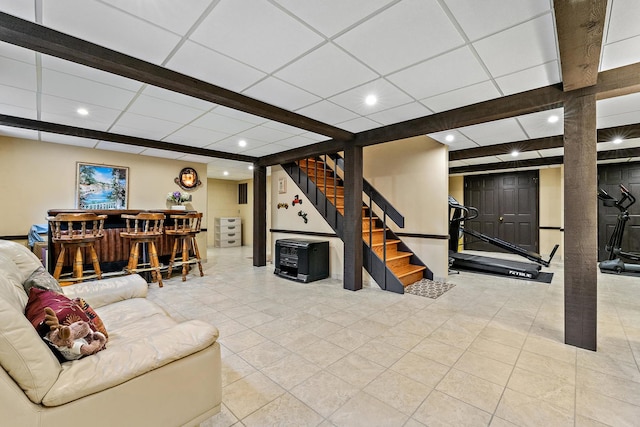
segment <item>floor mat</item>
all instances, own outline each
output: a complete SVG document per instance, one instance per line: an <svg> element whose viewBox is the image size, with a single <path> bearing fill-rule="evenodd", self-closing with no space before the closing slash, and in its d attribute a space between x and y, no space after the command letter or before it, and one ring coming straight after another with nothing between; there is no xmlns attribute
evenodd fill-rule
<svg viewBox="0 0 640 427"><path fill-rule="evenodd" d="M436 299L437 298L455 286L454 284L437 281L435 281L428 279L423 279L410 285L405 288L405 293Z"/></svg>

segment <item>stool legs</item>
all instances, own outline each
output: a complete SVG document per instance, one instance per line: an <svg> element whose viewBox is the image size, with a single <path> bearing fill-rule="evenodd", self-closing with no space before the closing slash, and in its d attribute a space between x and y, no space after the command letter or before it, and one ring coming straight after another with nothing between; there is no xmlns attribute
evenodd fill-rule
<svg viewBox="0 0 640 427"><path fill-rule="evenodd" d="M174 242L167 275L167 279L171 278L172 271L180 240L182 251L182 281L186 281L186 277L188 272L188 264L196 262L199 268L200 276L204 276L203 272L200 255L195 237L196 236L175 236ZM195 259L190 260L189 254L190 250L190 245L193 249L194 257Z"/></svg>
<svg viewBox="0 0 640 427"><path fill-rule="evenodd" d="M154 240L147 240L145 241L132 241L131 246L128 264L127 265L126 270L129 274L138 272L139 271L147 271L150 269L138 269L140 248L140 244L147 242L149 254L149 262L152 273L152 281L158 281L159 287L163 287L162 278L160 270L160 265L156 247Z"/></svg>
<svg viewBox="0 0 640 427"><path fill-rule="evenodd" d="M60 276L62 275L62 269L64 265L64 260L67 244L62 243L60 253L59 253L53 275L55 279L61 282L68 282L75 283L85 280L83 268L84 264L82 249L83 248L88 246L91 258L91 261L95 271L95 275L98 279L102 278L101 270L96 250L93 244L86 244L88 243L68 245L72 248L75 246L75 250L72 268L72 278L60 280ZM91 278L94 276L86 276Z"/></svg>
<svg viewBox="0 0 640 427"><path fill-rule="evenodd" d="M60 251L56 264L53 276L57 280L59 279L61 274L64 263L64 257L66 249L64 245L62 243Z"/></svg>
<svg viewBox="0 0 640 427"><path fill-rule="evenodd" d="M159 261L156 248L154 241L149 241L149 249L150 263L152 268L154 268L153 273L154 281L158 281L159 287L163 287L162 278Z"/></svg>

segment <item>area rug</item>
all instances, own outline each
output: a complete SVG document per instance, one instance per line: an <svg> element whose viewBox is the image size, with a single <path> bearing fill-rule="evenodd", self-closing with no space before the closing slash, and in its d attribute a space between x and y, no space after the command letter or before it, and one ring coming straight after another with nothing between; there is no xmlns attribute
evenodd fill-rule
<svg viewBox="0 0 640 427"><path fill-rule="evenodd" d="M434 281L426 278L405 287L405 293L436 299L437 298L455 286L454 284L438 281Z"/></svg>

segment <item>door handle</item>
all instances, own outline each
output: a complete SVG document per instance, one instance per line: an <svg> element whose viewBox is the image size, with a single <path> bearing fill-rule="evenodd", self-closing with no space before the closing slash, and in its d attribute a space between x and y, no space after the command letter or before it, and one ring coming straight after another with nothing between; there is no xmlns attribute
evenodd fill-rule
<svg viewBox="0 0 640 427"><path fill-rule="evenodd" d="M504 219L503 216L500 216L499 219L500 222L503 222Z"/></svg>

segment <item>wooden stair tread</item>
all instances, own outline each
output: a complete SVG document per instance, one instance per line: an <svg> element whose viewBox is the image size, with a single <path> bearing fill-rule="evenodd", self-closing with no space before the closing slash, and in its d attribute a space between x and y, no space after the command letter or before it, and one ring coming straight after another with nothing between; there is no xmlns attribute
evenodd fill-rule
<svg viewBox="0 0 640 427"><path fill-rule="evenodd" d="M399 278L418 272L423 271L427 268L424 266L417 265L411 264L407 264L409 265L404 266L393 271L395 275Z"/></svg>
<svg viewBox="0 0 640 427"><path fill-rule="evenodd" d="M389 245L390 244L396 244L401 242L401 240L391 239L389 239L385 242ZM382 242L378 243L374 243L373 242L372 247L379 247L384 246L384 243Z"/></svg>
<svg viewBox="0 0 640 427"><path fill-rule="evenodd" d="M410 252L402 252L398 251L397 253L391 256L387 256L386 260L388 261L386 262L393 261L399 259L410 257L414 254Z"/></svg>

